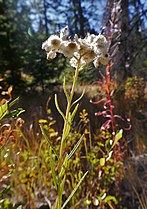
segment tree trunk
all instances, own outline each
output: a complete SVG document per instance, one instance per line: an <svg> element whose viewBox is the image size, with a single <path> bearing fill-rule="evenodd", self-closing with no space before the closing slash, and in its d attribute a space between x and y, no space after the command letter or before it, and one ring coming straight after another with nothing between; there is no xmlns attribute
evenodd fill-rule
<svg viewBox="0 0 147 209"><path fill-rule="evenodd" d="M108 0L107 3L106 10L104 15L102 24L105 29L106 36L110 36L109 37L110 44L109 53L115 63L114 67L113 68L115 73L115 79L119 82L123 81L127 78L128 63L127 63L129 59L128 42L127 37L129 29L129 16L128 7L129 5L128 0L119 0L121 1L115 0Z"/></svg>

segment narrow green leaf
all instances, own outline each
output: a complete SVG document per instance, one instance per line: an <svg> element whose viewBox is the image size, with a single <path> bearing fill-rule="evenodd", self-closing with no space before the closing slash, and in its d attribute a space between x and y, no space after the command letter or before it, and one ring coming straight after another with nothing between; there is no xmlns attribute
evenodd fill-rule
<svg viewBox="0 0 147 209"><path fill-rule="evenodd" d="M59 179L61 179L64 174L67 167L68 160L68 156L67 154L62 165L61 170L59 174Z"/></svg>
<svg viewBox="0 0 147 209"><path fill-rule="evenodd" d="M123 131L121 128L120 131L116 134L114 142L111 148L112 150L113 148L122 137Z"/></svg>
<svg viewBox="0 0 147 209"><path fill-rule="evenodd" d="M73 121L74 118L79 106L79 104L77 104L73 111L71 115L71 120Z"/></svg>
<svg viewBox="0 0 147 209"><path fill-rule="evenodd" d="M63 89L66 96L68 103L69 101L69 95L66 88L66 78L64 76L63 85Z"/></svg>
<svg viewBox="0 0 147 209"><path fill-rule="evenodd" d="M65 120L65 118L64 114L61 110L58 103L57 94L55 94L55 104L58 111L60 113L64 120Z"/></svg>
<svg viewBox="0 0 147 209"><path fill-rule="evenodd" d="M87 171L80 180L76 186L71 193L67 199L64 203L62 207L60 208L62 209L66 208L65 207L71 199L77 190L84 179L85 177L88 173L88 171Z"/></svg>
<svg viewBox="0 0 147 209"><path fill-rule="evenodd" d="M84 133L74 147L68 156L68 160L72 157L78 148L82 141L84 135Z"/></svg>
<svg viewBox="0 0 147 209"><path fill-rule="evenodd" d="M82 93L80 97L72 103L72 106L81 100L85 93L85 89L87 88L84 88Z"/></svg>
<svg viewBox="0 0 147 209"><path fill-rule="evenodd" d="M57 191L58 183L57 185L57 180L55 170L55 162L53 157L52 148L51 146L50 149L50 163L51 171L53 179L54 184Z"/></svg>
<svg viewBox="0 0 147 209"><path fill-rule="evenodd" d="M59 156L55 148L50 140L46 134L42 126L42 124L40 124L41 131L44 137L48 143L49 143L57 157L59 160Z"/></svg>
<svg viewBox="0 0 147 209"><path fill-rule="evenodd" d="M62 202L62 197L64 189L65 182L66 178L66 175L64 175L64 177L60 185L60 199Z"/></svg>
<svg viewBox="0 0 147 209"><path fill-rule="evenodd" d="M6 102L6 103L0 106L0 120L7 114L8 110L8 102Z"/></svg>
<svg viewBox="0 0 147 209"><path fill-rule="evenodd" d="M9 103L9 107L11 107L16 104L19 100L19 97L18 97Z"/></svg>
<svg viewBox="0 0 147 209"><path fill-rule="evenodd" d="M67 119L68 120L67 123L66 129L63 137L64 137L65 140L66 138L69 134L71 127L71 115L69 111L69 115Z"/></svg>

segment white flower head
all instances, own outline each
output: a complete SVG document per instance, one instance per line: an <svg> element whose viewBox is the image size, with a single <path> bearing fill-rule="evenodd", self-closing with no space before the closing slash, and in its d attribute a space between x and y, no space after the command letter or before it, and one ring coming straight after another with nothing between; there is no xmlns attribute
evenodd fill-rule
<svg viewBox="0 0 147 209"><path fill-rule="evenodd" d="M61 49L61 53L63 53L65 57L69 57L69 58L73 57L75 52L78 52L78 47L76 43L71 41L65 41L65 43L63 42L61 46L62 50Z"/></svg>
<svg viewBox="0 0 147 209"><path fill-rule="evenodd" d="M82 59L86 61L87 63L87 64L93 61L96 55L94 51L91 49L87 50L87 51L82 57Z"/></svg>
<svg viewBox="0 0 147 209"><path fill-rule="evenodd" d="M92 34L89 34L89 32L85 38L85 40L89 46L90 45L93 44L93 43L95 39L96 35Z"/></svg>
<svg viewBox="0 0 147 209"><path fill-rule="evenodd" d="M53 59L56 57L57 53L61 53L62 54L66 57L71 58L70 61L71 66L75 67L76 68L77 66L81 68L90 63L93 62L95 67L97 68L100 64L107 65L110 59L110 58L106 57L108 45L108 42L106 38L102 35L86 34L88 35L84 38L79 38L77 34L75 34L73 41L67 36L68 25L61 30L60 35L60 36L55 35L51 35L42 45L42 49L44 49L47 53L47 59Z"/></svg>
<svg viewBox="0 0 147 209"><path fill-rule="evenodd" d="M56 53L55 51L51 51L47 53L47 58L48 60L53 59L55 58L57 54Z"/></svg>
<svg viewBox="0 0 147 209"><path fill-rule="evenodd" d="M52 35L48 38L47 43L48 41L48 45L52 50L56 50L60 48L61 40L57 35Z"/></svg>

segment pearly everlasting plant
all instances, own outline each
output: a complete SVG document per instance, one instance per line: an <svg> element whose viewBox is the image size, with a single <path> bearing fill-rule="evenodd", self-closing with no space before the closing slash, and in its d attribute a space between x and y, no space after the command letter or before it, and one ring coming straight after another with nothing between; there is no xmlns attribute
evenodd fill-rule
<svg viewBox="0 0 147 209"><path fill-rule="evenodd" d="M67 26L61 30L60 35L60 36L55 35L51 35L42 45L42 49L46 50L47 55L47 59L53 59L56 57L57 53L61 53L62 54L66 57L70 58L70 62L71 66L76 68L78 64L78 67L82 68L86 65L92 62L96 68L100 65L99 64L107 65L110 60L110 59L107 55L108 42L106 38L102 35L98 35L90 34L88 33L86 37L82 39L81 37L80 39L76 33L73 40L69 39L71 38L67 35L68 26Z"/></svg>
<svg viewBox="0 0 147 209"><path fill-rule="evenodd" d="M63 130L61 136L59 152L58 153L56 149L53 145L52 142L48 139L50 146L51 144L50 151L50 163L53 180L55 188L57 192L57 198L53 207L53 209L64 209L67 204L71 199L74 194L77 190L87 174L88 174L88 171L83 175L67 199L63 204L62 200L62 196L64 191L66 178L66 173L70 164L69 160L70 161L73 155L78 148L80 144L83 140L84 135L82 135L69 154L68 152L67 154L68 140L71 133L73 121L79 106L79 103L78 103L84 94L84 90L80 97L74 101L74 94L79 72L84 66L92 62L93 62L96 69L100 64L107 65L110 59L107 55L108 42L107 42L106 38L102 35L87 34L85 38L79 38L77 34L74 36L73 40L67 35L67 31L68 27L62 29L59 36L55 35L51 35L42 45L42 49L46 51L48 60L54 59L57 55L57 53L61 53L66 57L70 59L71 66L75 68L74 76L73 77L73 81L70 92L67 90L66 83L66 78L64 78L63 84L63 88L66 98L67 105L65 114L60 108L57 95L55 95L55 104L58 111L62 116L64 121ZM45 138L47 137L41 128L43 134ZM56 156L56 158L53 157L52 150Z"/></svg>

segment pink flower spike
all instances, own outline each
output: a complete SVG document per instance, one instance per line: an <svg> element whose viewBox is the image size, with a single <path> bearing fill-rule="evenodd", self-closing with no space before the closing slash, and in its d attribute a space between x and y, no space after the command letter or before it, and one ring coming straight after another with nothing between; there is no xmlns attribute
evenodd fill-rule
<svg viewBox="0 0 147 209"><path fill-rule="evenodd" d="M108 127L111 122L111 120L108 120L102 125L101 129L103 130L107 128L108 128Z"/></svg>
<svg viewBox="0 0 147 209"><path fill-rule="evenodd" d="M114 118L118 118L122 120L123 121L124 121L126 120L119 115L114 115Z"/></svg>
<svg viewBox="0 0 147 209"><path fill-rule="evenodd" d="M97 112L99 113L95 113L95 116L101 116L102 114L102 112Z"/></svg>
<svg viewBox="0 0 147 209"><path fill-rule="evenodd" d="M111 115L107 113L110 111L105 110L107 111L102 111L102 114L104 117L111 118Z"/></svg>
<svg viewBox="0 0 147 209"><path fill-rule="evenodd" d="M112 101L108 100L104 103L104 106L108 106L106 105L111 103L110 102Z"/></svg>
<svg viewBox="0 0 147 209"><path fill-rule="evenodd" d="M96 102L92 102L94 101L90 100L90 103L94 104L98 104L104 101L106 101L106 98L104 98Z"/></svg>
<svg viewBox="0 0 147 209"><path fill-rule="evenodd" d="M122 128L125 130L130 131L132 127L130 123L128 128Z"/></svg>
<svg viewBox="0 0 147 209"><path fill-rule="evenodd" d="M114 105L110 105L112 109L116 107Z"/></svg>

